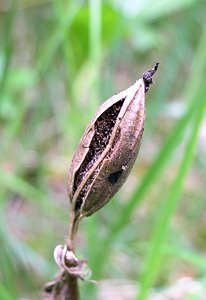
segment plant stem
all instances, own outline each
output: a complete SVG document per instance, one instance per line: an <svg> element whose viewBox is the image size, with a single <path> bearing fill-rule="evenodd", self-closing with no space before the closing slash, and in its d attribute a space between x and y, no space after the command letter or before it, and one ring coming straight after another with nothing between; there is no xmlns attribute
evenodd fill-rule
<svg viewBox="0 0 206 300"><path fill-rule="evenodd" d="M75 240L79 225L79 221L80 221L79 215L74 215L76 214L72 211L70 215L70 219L69 230L67 244L68 249L73 251L74 253L75 247Z"/></svg>
<svg viewBox="0 0 206 300"><path fill-rule="evenodd" d="M54 281L47 283L44 289L44 291L43 300L79 300L78 278L70 274L63 270L62 269Z"/></svg>
<svg viewBox="0 0 206 300"><path fill-rule="evenodd" d="M70 273L69 268L74 268L78 267L79 261L73 258L68 258L67 253L74 253L75 245L74 247L74 242L78 227L79 222L79 218L72 212L71 219L69 229L69 233L67 243L64 248L58 246L54 253L57 251L57 254L53 254L57 263L61 268L60 272L59 272L54 280L46 284L44 289L44 293L43 300L79 300L78 276L74 273ZM66 246L66 252L64 251Z"/></svg>
<svg viewBox="0 0 206 300"><path fill-rule="evenodd" d="M69 274L67 275L68 289L68 294L69 300L78 300L79 298L79 291L77 277L72 276Z"/></svg>

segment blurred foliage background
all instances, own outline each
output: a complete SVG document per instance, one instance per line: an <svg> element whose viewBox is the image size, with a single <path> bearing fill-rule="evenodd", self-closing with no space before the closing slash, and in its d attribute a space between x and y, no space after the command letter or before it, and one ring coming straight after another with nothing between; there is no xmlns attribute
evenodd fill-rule
<svg viewBox="0 0 206 300"><path fill-rule="evenodd" d="M82 221L77 243L77 256L87 259L92 272L92 279L99 280L97 285L85 282L80 283L82 299L167 299L165 295L171 292L170 299L201 299L205 295L206 271L206 204L205 197L206 175L206 122L205 118L206 104L206 52L205 1L191 0L147 0L143 1L97 0L84 1L48 0L0 0L0 7L0 215L0 298L4 300L25 299L40 299L43 284L52 279L57 269L53 259L53 250L56 245L63 243L67 234L69 219L69 208L66 188L68 168L77 144L87 123L99 105L110 96L128 87L157 61L162 61L158 73L147 97L147 119L140 153L132 173L124 186L109 204L93 216Z"/></svg>

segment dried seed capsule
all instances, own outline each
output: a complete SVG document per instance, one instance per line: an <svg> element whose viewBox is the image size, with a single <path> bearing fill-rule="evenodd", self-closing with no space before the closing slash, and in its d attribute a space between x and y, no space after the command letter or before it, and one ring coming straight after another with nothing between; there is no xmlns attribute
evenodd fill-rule
<svg viewBox="0 0 206 300"><path fill-rule="evenodd" d="M158 62L153 69L148 71L143 74L143 78L138 80L132 86L107 100L101 106L88 126L79 144L71 164L68 181L68 190L73 212L76 219L91 215L105 205L120 188L128 176L138 154L139 149L144 128L145 110L145 93L152 82L152 77L158 68Z"/></svg>

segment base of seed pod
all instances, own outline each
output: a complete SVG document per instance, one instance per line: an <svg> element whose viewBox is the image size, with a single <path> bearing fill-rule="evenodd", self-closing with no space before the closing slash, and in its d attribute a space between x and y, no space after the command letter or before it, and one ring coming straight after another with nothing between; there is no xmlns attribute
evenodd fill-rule
<svg viewBox="0 0 206 300"><path fill-rule="evenodd" d="M75 213L74 211L71 211L70 215L70 219L69 232L67 242L67 248L71 250L72 251L74 251L75 247L75 240L79 226L79 223L81 218L79 213Z"/></svg>

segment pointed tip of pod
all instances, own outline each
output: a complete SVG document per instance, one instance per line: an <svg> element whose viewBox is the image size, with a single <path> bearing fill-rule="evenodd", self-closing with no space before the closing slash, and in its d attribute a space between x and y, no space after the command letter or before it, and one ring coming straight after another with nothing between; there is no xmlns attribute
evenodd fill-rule
<svg viewBox="0 0 206 300"><path fill-rule="evenodd" d="M155 66L151 69L146 71L147 72L144 72L142 77L145 85L145 94L149 89L149 87L153 82L152 78L156 72L160 63L161 62L156 62Z"/></svg>

